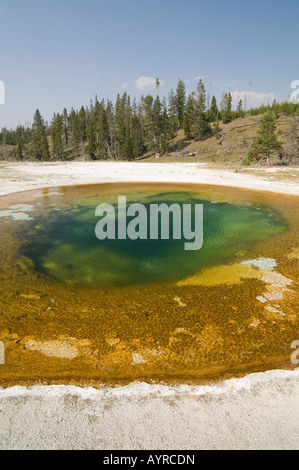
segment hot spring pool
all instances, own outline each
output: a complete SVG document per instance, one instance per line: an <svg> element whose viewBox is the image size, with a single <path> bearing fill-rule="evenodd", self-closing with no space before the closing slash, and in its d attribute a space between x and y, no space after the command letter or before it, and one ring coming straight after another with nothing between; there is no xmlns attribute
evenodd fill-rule
<svg viewBox="0 0 299 470"><path fill-rule="evenodd" d="M298 236L299 223L298 198L269 193L199 185L175 184L137 184L109 184L55 188L27 192L0 198L1 270L0 335L5 347L5 364L0 366L0 383L70 383L98 385L139 379L155 381L197 381L277 367L291 367L292 341L299 339L298 318ZM198 250L185 250L183 239L150 239L150 207L154 204L175 205L180 209L190 205L194 229L194 207L199 204L203 206L203 246ZM142 239L119 238L117 231L120 215L116 212L119 195L125 196L128 204L142 204L146 211L145 223L146 233ZM99 218L95 214L97 206L106 203L115 209L116 239L99 240L94 233ZM174 227L174 219L170 217L170 235Z"/></svg>

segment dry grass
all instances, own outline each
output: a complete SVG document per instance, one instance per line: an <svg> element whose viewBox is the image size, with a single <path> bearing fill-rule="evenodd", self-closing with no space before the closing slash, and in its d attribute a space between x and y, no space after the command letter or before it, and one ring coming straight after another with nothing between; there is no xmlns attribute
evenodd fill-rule
<svg viewBox="0 0 299 470"><path fill-rule="evenodd" d="M186 156L177 154L173 155L170 154L162 156L159 161L170 162L176 161L183 162L200 162L209 167L216 168L237 170L244 169L242 162L245 160L254 139L256 138L262 116L252 116L235 120L230 123L220 125L221 130L219 139L213 136L201 142L189 141L185 147L183 152L193 153L193 156L189 155ZM287 116L281 115L277 121L277 130L280 140L287 142L290 123L292 118ZM184 132L180 130L174 142L174 149L180 140L184 140ZM157 161L156 156L152 154L148 154L140 160L153 161ZM250 166L253 167L262 168L261 164ZM272 161L276 168L279 161ZM293 170L297 173L294 166L288 168ZM285 168L280 163L280 167Z"/></svg>

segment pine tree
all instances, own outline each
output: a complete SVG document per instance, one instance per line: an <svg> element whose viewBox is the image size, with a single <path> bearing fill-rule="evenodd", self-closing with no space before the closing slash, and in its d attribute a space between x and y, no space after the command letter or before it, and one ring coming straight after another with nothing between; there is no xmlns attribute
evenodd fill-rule
<svg viewBox="0 0 299 470"><path fill-rule="evenodd" d="M243 103L242 99L241 101L240 99L237 106L236 114L237 118L240 118L244 116Z"/></svg>
<svg viewBox="0 0 299 470"><path fill-rule="evenodd" d="M17 146L16 155L17 160L23 160L24 158L23 152L24 142L24 127L22 126L18 126L16 129L16 142Z"/></svg>
<svg viewBox="0 0 299 470"><path fill-rule="evenodd" d="M170 141L171 143L172 133L171 124L167 108L167 104L165 98L164 98L162 103L162 107L160 121L161 130L160 143L160 153L163 154L167 153L169 151Z"/></svg>
<svg viewBox="0 0 299 470"><path fill-rule="evenodd" d="M214 136L218 139L219 139L220 133L220 128L218 115L213 123L213 129L212 131Z"/></svg>
<svg viewBox="0 0 299 470"><path fill-rule="evenodd" d="M153 135L154 143L156 154L156 156L160 156L161 151L160 146L161 141L162 125L162 119L161 115L162 105L159 96L157 95L153 105L153 115L152 113L153 120L152 125L153 123Z"/></svg>
<svg viewBox="0 0 299 470"><path fill-rule="evenodd" d="M153 148L153 139L154 129L153 120L154 122L153 113L153 104L154 100L152 96L150 95L146 95L142 101L143 105L144 115L144 123L145 141L146 145L149 149Z"/></svg>
<svg viewBox="0 0 299 470"><path fill-rule="evenodd" d="M18 143L17 146L17 154L16 156L17 160L23 160L23 157L22 148L20 143Z"/></svg>
<svg viewBox="0 0 299 470"><path fill-rule="evenodd" d="M248 157L250 159L260 160L262 158L266 158L267 164L270 165L270 157L273 152L281 152L283 148L283 144L279 140L275 132L276 128L276 120L275 116L272 112L268 112L263 116L258 133L259 137L253 141L252 147Z"/></svg>
<svg viewBox="0 0 299 470"><path fill-rule="evenodd" d="M211 122L215 123L218 119L219 115L219 109L218 111L217 101L215 96L213 96L211 101L211 105L210 108L207 113L208 117L208 121Z"/></svg>
<svg viewBox="0 0 299 470"><path fill-rule="evenodd" d="M48 142L46 131L46 127L44 123L43 119L39 111L40 110L36 110L33 120L32 133L32 154L35 159L42 161L46 161L50 159L49 147Z"/></svg>
<svg viewBox="0 0 299 470"><path fill-rule="evenodd" d="M114 110L112 102L109 100L107 101L106 112L107 134L107 152L110 159L115 160L119 158L119 151L117 143L116 134L116 130L115 117Z"/></svg>
<svg viewBox="0 0 299 470"><path fill-rule="evenodd" d="M78 113L72 108L70 112L68 122L69 126L70 138L70 142L74 150L75 158L77 158L79 150L80 138L79 121L78 117Z"/></svg>
<svg viewBox="0 0 299 470"><path fill-rule="evenodd" d="M61 115L60 114L54 115L51 124L51 134L52 146L53 158L57 160L59 160L63 158L63 142L62 138L63 134L63 119Z"/></svg>
<svg viewBox="0 0 299 470"><path fill-rule="evenodd" d="M108 134L106 114L105 104L104 101L100 102L99 103L96 99L95 108L96 132L97 155L99 159L108 159Z"/></svg>
<svg viewBox="0 0 299 470"><path fill-rule="evenodd" d="M168 101L169 117L171 133L172 138L174 138L176 134L177 130L179 126L178 111L177 102L177 98L176 93L172 90L171 90L168 96Z"/></svg>
<svg viewBox="0 0 299 470"><path fill-rule="evenodd" d="M115 124L116 140L118 145L118 149L119 157L122 158L123 156L123 147L126 135L126 110L128 97L126 92L121 97L118 93L115 108Z"/></svg>
<svg viewBox="0 0 299 470"><path fill-rule="evenodd" d="M232 118L232 97L231 93L224 93L222 97L221 104L221 112L222 122L225 124L231 122Z"/></svg>
<svg viewBox="0 0 299 470"><path fill-rule="evenodd" d="M66 108L64 108L63 113L63 123L64 135L65 145L67 148L68 144L68 123L69 119L68 114Z"/></svg>
<svg viewBox="0 0 299 470"><path fill-rule="evenodd" d="M87 140L87 151L88 155L91 160L95 160L96 158L97 145L96 142L96 131L95 114L93 110L93 109L88 113L87 120L86 134Z"/></svg>
<svg viewBox="0 0 299 470"><path fill-rule="evenodd" d="M151 95L147 95L142 101L143 102L144 118L144 122L145 142L149 150L154 149L157 157L160 156L160 150L162 127L162 104L158 95L157 95L155 100Z"/></svg>
<svg viewBox="0 0 299 470"><path fill-rule="evenodd" d="M144 150L143 137L143 113L142 104L140 103L137 105L136 99L133 100L132 113L131 125L132 147L132 154L133 158L137 158L137 157L141 156Z"/></svg>
<svg viewBox="0 0 299 470"><path fill-rule="evenodd" d="M186 88L184 82L180 79L179 79L176 90L175 98L176 106L176 112L178 120L178 126L179 128L183 127L184 115L184 109L186 102Z"/></svg>
<svg viewBox="0 0 299 470"><path fill-rule="evenodd" d="M80 138L81 148L81 155L84 160L86 159L85 147L86 137L86 112L83 106L82 106L78 114L78 125Z"/></svg>
<svg viewBox="0 0 299 470"><path fill-rule="evenodd" d="M56 121L56 131L57 137L56 135L57 143L57 149L58 159L63 158L64 149L63 146L63 139L64 131L63 122L63 118L61 114L57 114Z"/></svg>
<svg viewBox="0 0 299 470"><path fill-rule="evenodd" d="M131 160L133 154L132 150L133 150L131 131L131 112L130 97L128 97L127 102L125 117L125 137L123 146L123 150L124 158L127 160Z"/></svg>
<svg viewBox="0 0 299 470"><path fill-rule="evenodd" d="M195 113L196 105L195 94L191 93L188 98L186 104L184 111L184 115L183 126L185 135L187 139L191 139L194 137L193 134L193 124L195 120Z"/></svg>
<svg viewBox="0 0 299 470"><path fill-rule="evenodd" d="M135 112L132 117L132 150L133 158L136 158L140 156L143 152L143 148L142 131L141 123L138 117L137 112Z"/></svg>
<svg viewBox="0 0 299 470"><path fill-rule="evenodd" d="M195 119L192 125L192 133L195 140L201 140L205 138L211 131L211 129L207 120L205 112L206 108L206 95L204 85L201 78L198 83L197 90L197 99L195 105Z"/></svg>

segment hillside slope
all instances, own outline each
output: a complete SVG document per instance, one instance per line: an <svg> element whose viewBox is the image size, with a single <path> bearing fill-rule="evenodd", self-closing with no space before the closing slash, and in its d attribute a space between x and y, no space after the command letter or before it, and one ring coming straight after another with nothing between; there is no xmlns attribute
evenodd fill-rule
<svg viewBox="0 0 299 470"><path fill-rule="evenodd" d="M262 115L234 119L231 123L226 124L220 123L220 131L219 138L212 136L202 141L186 141L183 129L179 130L176 136L171 143L169 153L161 156L158 161L173 162L200 162L210 167L225 168L236 170L244 168L244 163L253 141L257 136L258 131ZM281 114L277 120L277 133L280 139L283 143L287 143L292 117ZM72 147L64 149L64 157L65 161L81 161L87 159L87 143L85 149L86 157L78 156L77 158ZM149 152L138 158L137 161L153 161L157 162L157 158L154 152ZM13 153L16 152L16 146L6 145L6 151L9 161L14 160ZM285 163L283 159L273 158L271 164L282 166ZM4 147L0 143L0 159L5 160L4 155ZM52 142L50 136L48 138L50 153L52 152ZM257 163L250 166L262 167L260 163ZM299 166L299 159L296 160L296 166Z"/></svg>
<svg viewBox="0 0 299 470"><path fill-rule="evenodd" d="M184 141L184 131L180 130L174 142L176 148L179 141L182 141L181 145L185 146L181 152L174 151L169 153L159 159L164 161L195 162L202 162L209 166L216 167L236 169L242 167L253 141L257 136L258 131L262 115L236 119L227 124L220 123L220 138L210 137L203 141L198 142L194 141ZM287 142L290 125L292 118L281 114L277 120L277 132L279 139L285 143ZM149 153L146 157L147 161L157 161L155 155ZM272 164L278 164L282 165L285 162L273 159ZM261 166L258 162L257 166Z"/></svg>

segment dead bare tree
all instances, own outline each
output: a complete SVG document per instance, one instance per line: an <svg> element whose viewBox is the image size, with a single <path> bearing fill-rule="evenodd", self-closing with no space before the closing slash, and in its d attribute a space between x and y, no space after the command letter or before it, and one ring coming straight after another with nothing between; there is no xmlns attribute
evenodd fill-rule
<svg viewBox="0 0 299 470"><path fill-rule="evenodd" d="M6 141L6 135L7 131L6 128L4 128L2 129L3 141L3 152L4 160L7 161L8 159L8 155Z"/></svg>
<svg viewBox="0 0 299 470"><path fill-rule="evenodd" d="M291 164L294 162L294 159L297 160L299 155L298 134L297 127L298 129L298 119L296 115L294 115L291 121L289 130L288 135L288 140L287 140L284 153L287 158Z"/></svg>

